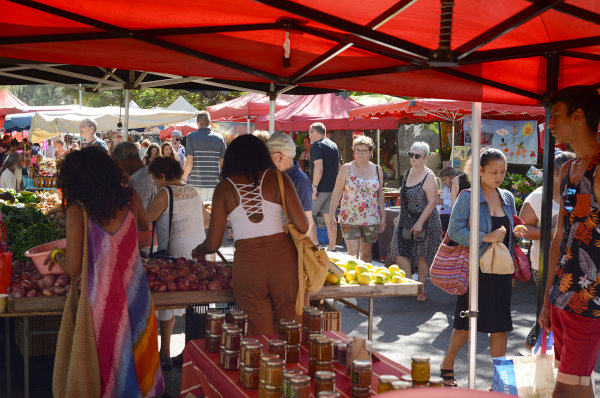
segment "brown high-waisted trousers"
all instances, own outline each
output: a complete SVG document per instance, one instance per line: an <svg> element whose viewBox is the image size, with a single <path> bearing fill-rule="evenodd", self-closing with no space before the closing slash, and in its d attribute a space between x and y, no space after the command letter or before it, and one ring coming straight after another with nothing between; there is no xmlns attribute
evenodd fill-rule
<svg viewBox="0 0 600 398"><path fill-rule="evenodd" d="M295 314L295 304L298 287L297 251L291 240L284 232L272 235L235 241L235 249L233 271L233 291L237 306L248 314L248 335L275 334L273 311L276 319L294 319L300 323L302 317Z"/></svg>

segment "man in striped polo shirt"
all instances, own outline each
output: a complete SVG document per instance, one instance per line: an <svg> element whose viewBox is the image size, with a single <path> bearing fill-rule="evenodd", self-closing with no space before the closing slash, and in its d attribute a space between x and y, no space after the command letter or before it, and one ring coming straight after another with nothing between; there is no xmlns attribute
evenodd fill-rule
<svg viewBox="0 0 600 398"><path fill-rule="evenodd" d="M225 141L222 135L216 132L212 132L209 127L211 122L210 116L207 111L200 111L197 117L198 130L189 134L186 139L186 148L185 146L186 159L183 176L183 181L188 180L189 183L196 188L200 195L202 201L211 201L214 191L214 189L218 182L226 147Z"/></svg>

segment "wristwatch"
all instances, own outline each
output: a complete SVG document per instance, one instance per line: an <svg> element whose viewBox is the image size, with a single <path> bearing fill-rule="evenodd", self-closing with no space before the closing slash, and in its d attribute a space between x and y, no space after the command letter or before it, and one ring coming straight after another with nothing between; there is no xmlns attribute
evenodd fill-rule
<svg viewBox="0 0 600 398"><path fill-rule="evenodd" d="M318 185L314 185L313 183L312 187L314 188L318 188Z"/></svg>

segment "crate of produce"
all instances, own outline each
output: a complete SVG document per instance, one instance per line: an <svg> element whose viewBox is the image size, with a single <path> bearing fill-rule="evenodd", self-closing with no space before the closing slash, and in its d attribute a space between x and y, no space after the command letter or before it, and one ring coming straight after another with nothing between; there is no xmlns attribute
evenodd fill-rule
<svg viewBox="0 0 600 398"><path fill-rule="evenodd" d="M57 338L62 316L60 315L54 315L50 316L37 316L28 318L28 330L29 334L34 334L28 336L29 356L38 356L55 354L56 350ZM23 336L24 326L24 319L20 317L15 320L15 341L22 355L24 355L24 340Z"/></svg>
<svg viewBox="0 0 600 398"><path fill-rule="evenodd" d="M318 301L311 301L311 305L317 307L323 311L323 330L328 331L341 331L341 312L326 300L324 300L322 304Z"/></svg>
<svg viewBox="0 0 600 398"><path fill-rule="evenodd" d="M236 308L236 303L214 303L212 304L190 305L186 307L185 324L185 339L186 343L191 340L196 339L200 339L205 337L206 323L206 316L208 312L219 312L226 313L231 310Z"/></svg>

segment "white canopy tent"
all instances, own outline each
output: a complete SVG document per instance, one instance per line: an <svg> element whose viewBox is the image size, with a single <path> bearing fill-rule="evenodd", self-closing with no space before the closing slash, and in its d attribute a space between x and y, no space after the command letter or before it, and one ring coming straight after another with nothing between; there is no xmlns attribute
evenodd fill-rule
<svg viewBox="0 0 600 398"><path fill-rule="evenodd" d="M119 107L108 107L96 108L82 107L82 109L68 111L42 112L35 113L32 118L31 127L32 130L36 128L50 132L73 133L78 133L80 121L88 117L97 123L99 131L112 130L116 130L118 123L126 118ZM155 126L165 125L179 123L195 117L197 112L177 111L160 109L156 110L136 109L129 109L127 125L129 129L148 128Z"/></svg>

